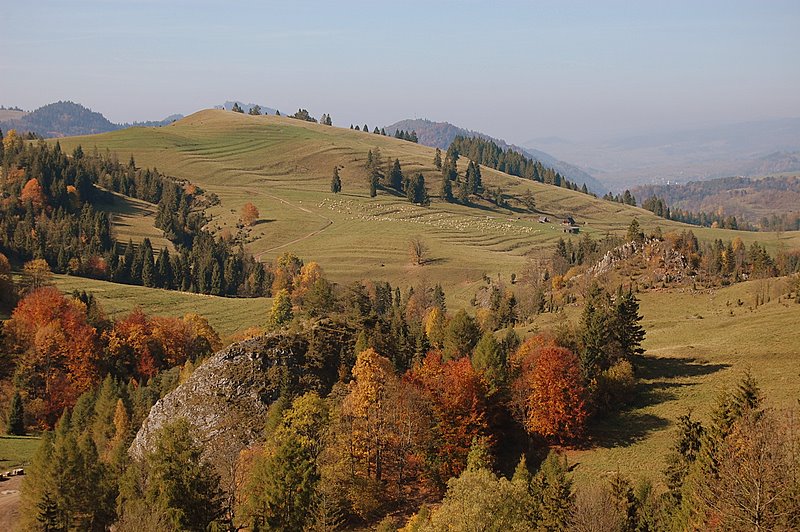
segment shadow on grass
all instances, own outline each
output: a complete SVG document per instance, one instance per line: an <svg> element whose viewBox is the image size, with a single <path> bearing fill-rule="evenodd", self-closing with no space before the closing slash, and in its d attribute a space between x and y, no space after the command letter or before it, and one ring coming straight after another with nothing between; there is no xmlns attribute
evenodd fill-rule
<svg viewBox="0 0 800 532"><path fill-rule="evenodd" d="M677 399L676 389L694 386L692 378L710 375L728 368L730 364L709 363L693 357L654 357L646 356L637 360L637 376L639 380L636 391L636 396L628 407L621 411L596 420L591 424L590 431L594 437L589 447L625 447L647 438L652 433L667 427L672 420L649 412L641 412L639 409Z"/></svg>
<svg viewBox="0 0 800 532"><path fill-rule="evenodd" d="M274 219L260 219L255 221L254 221L251 226L252 227L258 226L260 225L267 224L277 221Z"/></svg>
<svg viewBox="0 0 800 532"><path fill-rule="evenodd" d="M710 375L728 368L731 364L710 363L694 357L661 357L645 356L636 361L636 375L640 379L637 388L637 394L632 406L639 407L649 406L676 399L675 389L693 386L697 383L687 379Z"/></svg>

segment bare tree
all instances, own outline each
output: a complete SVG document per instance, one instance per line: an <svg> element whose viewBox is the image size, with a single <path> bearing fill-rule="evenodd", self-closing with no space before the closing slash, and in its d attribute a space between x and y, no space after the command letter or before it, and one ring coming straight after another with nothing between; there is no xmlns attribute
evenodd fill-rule
<svg viewBox="0 0 800 532"><path fill-rule="evenodd" d="M410 251L412 260L415 264L420 265L424 264L427 260L429 248L419 236L411 237L410 244Z"/></svg>

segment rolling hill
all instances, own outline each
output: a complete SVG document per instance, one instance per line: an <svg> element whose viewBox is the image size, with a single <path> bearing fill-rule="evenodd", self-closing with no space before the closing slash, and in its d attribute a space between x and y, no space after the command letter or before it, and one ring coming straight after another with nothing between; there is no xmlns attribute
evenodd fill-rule
<svg viewBox="0 0 800 532"><path fill-rule="evenodd" d="M399 130L408 131L416 131L421 144L446 150L456 136L475 137L493 141L504 150L512 149L528 157L539 161L545 165L554 169L571 181L580 185L585 183L591 192L601 195L608 191L608 187L588 173L573 165L558 159L540 150L511 145L502 140L494 138L482 133L465 129L446 122L436 122L425 119L406 119L385 127L387 134L392 135Z"/></svg>
<svg viewBox="0 0 800 532"><path fill-rule="evenodd" d="M484 168L484 185L502 188L510 200L528 190L533 193L539 213L500 209L485 201L469 207L435 200L430 207L412 205L403 198L385 191L369 199L365 164L367 152L379 148L385 160L399 159L405 172L423 172L430 194L435 197L442 177L432 164L434 149L422 145L383 136L273 116L252 116L218 110L205 110L162 128L132 128L94 136L61 139L62 146L69 151L79 144L86 148L110 149L124 159L134 155L139 166L156 167L170 175L189 180L218 195L222 204L209 210L211 231L235 231L241 206L252 201L260 211L262 220L251 231L249 249L260 258L271 258L287 251L318 261L334 280L344 282L365 278L380 278L405 285L420 280L443 283L462 304L470 299L483 274L499 274L505 277L519 270L531 254L549 248L563 235L558 219L571 214L581 225L582 232L599 237L609 232L623 233L634 216L645 229L690 227L662 219L645 210L605 201L558 187L525 180ZM411 266L408 251L409 239L421 234L430 248L430 262L423 267ZM747 242L755 238L752 233L694 228L697 235L729 239L737 233ZM337 164L343 181L343 193L334 196L329 190L330 175ZM779 237L788 248L800 243L800 234L786 232ZM556 223L538 224L538 216L546 215ZM773 248L779 244L775 238L766 244Z"/></svg>

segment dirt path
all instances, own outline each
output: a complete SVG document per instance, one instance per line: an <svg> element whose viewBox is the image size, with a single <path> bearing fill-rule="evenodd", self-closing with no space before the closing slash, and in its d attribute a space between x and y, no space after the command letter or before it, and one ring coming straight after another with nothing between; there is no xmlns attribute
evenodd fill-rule
<svg viewBox="0 0 800 532"><path fill-rule="evenodd" d="M328 229L334 222L333 220L299 205L295 204L276 196L257 190L248 189L247 192L268 197L286 205L296 208L313 216L320 218L326 222L324 226L305 235L280 245L262 251L254 255L255 259L260 260L263 255L272 251L280 249L312 237Z"/></svg>
<svg viewBox="0 0 800 532"><path fill-rule="evenodd" d="M0 482L0 530L5 531L14 531L19 519L20 503L20 490L23 476L14 476L5 481Z"/></svg>

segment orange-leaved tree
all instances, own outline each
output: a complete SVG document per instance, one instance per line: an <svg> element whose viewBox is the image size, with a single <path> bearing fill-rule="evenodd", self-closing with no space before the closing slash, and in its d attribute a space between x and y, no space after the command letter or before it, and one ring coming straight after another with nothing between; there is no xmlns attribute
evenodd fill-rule
<svg viewBox="0 0 800 532"><path fill-rule="evenodd" d="M582 436L587 416L586 393L577 356L568 349L556 346L553 342L547 339L536 338L523 344L513 358L515 372L517 376L512 385L512 406L518 418L528 432L562 442L574 440Z"/></svg>
<svg viewBox="0 0 800 532"><path fill-rule="evenodd" d="M469 357L444 362L441 351L431 351L422 362L407 374L407 379L419 389L430 402L435 422L434 437L437 441L430 447L434 455L430 463L436 464L435 469L429 472L438 481L443 482L451 477L459 475L466 465L466 459L474 439L485 437L491 445L487 408L487 387L482 377L473 367Z"/></svg>
<svg viewBox="0 0 800 532"><path fill-rule="evenodd" d="M242 206L240 214L242 222L246 225L250 226L259 218L260 214L256 206L252 202L247 202Z"/></svg>
<svg viewBox="0 0 800 532"><path fill-rule="evenodd" d="M64 408L73 405L79 395L93 387L99 380L100 352L96 329L87 323L85 305L76 300L66 297L54 287L44 287L32 291L20 301L4 328L7 339L7 348L17 354L17 376L20 387L26 396L29 412L42 427L51 427Z"/></svg>

